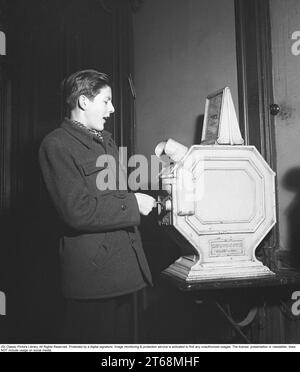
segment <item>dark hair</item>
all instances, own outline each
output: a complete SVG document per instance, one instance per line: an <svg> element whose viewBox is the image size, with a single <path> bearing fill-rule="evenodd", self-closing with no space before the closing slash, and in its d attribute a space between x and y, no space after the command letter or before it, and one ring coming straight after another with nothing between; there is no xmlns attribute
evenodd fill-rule
<svg viewBox="0 0 300 372"><path fill-rule="evenodd" d="M65 103L68 105L71 110L75 108L77 104L78 99L81 95L85 95L87 98L92 99L96 97L99 93L101 89L108 86L111 87L110 77L104 73L99 72L95 70L85 70L74 73L62 81L62 91Z"/></svg>

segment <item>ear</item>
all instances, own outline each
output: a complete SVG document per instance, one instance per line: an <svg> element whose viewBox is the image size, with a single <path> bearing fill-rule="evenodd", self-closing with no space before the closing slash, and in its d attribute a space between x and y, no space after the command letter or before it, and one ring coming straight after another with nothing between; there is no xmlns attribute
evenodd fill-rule
<svg viewBox="0 0 300 372"><path fill-rule="evenodd" d="M81 110L85 111L87 108L89 99L88 101L88 98L84 95L80 95L78 99L78 105Z"/></svg>

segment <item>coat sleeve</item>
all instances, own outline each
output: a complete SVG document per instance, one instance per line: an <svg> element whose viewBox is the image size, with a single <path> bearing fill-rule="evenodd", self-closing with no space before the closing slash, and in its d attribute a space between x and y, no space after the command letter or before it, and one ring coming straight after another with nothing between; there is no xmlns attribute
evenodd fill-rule
<svg viewBox="0 0 300 372"><path fill-rule="evenodd" d="M140 223L140 214L136 198L133 193L124 192L121 194L116 191L104 195L100 192L95 196L90 193L78 168L72 156L65 147L53 139L50 141L44 141L40 147L39 156L40 165L45 183L54 205L65 224L73 229L82 232L100 232L119 229L136 226Z"/></svg>

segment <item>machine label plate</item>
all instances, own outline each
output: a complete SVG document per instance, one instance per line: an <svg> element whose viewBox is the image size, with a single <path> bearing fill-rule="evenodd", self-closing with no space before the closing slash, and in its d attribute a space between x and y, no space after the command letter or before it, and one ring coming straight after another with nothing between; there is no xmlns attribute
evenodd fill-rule
<svg viewBox="0 0 300 372"><path fill-rule="evenodd" d="M210 256L213 257L219 257L236 256L240 256L245 255L245 251L244 247L243 240L238 240L232 241L211 241L210 244Z"/></svg>

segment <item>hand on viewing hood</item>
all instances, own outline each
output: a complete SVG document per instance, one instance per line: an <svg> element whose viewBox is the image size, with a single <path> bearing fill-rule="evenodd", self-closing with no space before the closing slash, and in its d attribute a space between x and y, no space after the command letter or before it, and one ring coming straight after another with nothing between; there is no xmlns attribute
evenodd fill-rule
<svg viewBox="0 0 300 372"><path fill-rule="evenodd" d="M155 206L156 204L156 200L152 197L148 195L140 193L135 193L140 213L145 216L149 215Z"/></svg>

